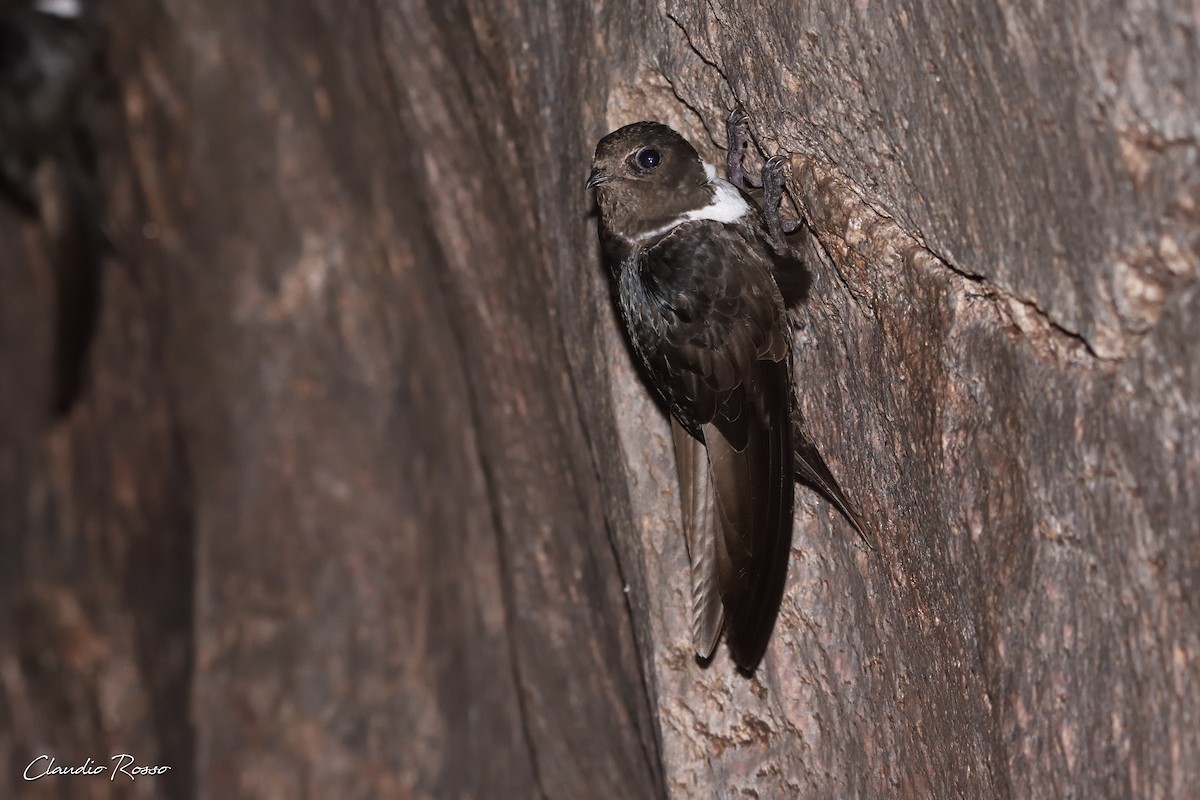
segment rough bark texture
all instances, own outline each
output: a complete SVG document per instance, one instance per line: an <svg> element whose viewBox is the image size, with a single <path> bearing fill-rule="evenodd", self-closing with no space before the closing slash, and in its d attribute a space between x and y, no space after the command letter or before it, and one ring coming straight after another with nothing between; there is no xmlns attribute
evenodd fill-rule
<svg viewBox="0 0 1200 800"><path fill-rule="evenodd" d="M38 225L0 208L0 787L11 797L1200 797L1200 298L1199 7L1175 2L1024 4L645 2L231 0L108 1L121 124L101 149L112 239L87 392L67 420L48 420L52 304L46 243ZM811 493L800 492L788 592L766 660L751 680L737 674L723 649L707 668L691 657L685 561L668 425L636 377L613 318L583 186L594 141L617 125L647 117L672 123L715 160L726 110L743 103L767 153L791 153L790 197L813 228L808 253L816 279L796 342L801 396L814 438L879 537L880 553L863 552L849 526ZM43 752L72 765L125 752L173 771L134 782L77 776L22 782L24 765Z"/></svg>

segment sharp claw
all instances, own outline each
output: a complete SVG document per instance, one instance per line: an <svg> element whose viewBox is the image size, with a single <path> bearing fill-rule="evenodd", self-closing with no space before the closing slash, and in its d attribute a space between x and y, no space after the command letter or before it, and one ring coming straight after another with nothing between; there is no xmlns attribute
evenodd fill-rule
<svg viewBox="0 0 1200 800"><path fill-rule="evenodd" d="M784 253L788 251L785 235L796 230L799 226L799 221L783 220L780 206L784 192L784 165L789 162L789 156L781 153L768 158L762 170L762 180L764 192L763 206L764 216L772 244L778 253Z"/></svg>
<svg viewBox="0 0 1200 800"><path fill-rule="evenodd" d="M761 187L761 182L745 170L742 164L745 149L752 140L752 136L749 127L749 117L739 105L733 109L727 118L727 138L728 142L727 159L727 172L729 176L729 181L740 189L744 191L749 187Z"/></svg>
<svg viewBox="0 0 1200 800"><path fill-rule="evenodd" d="M729 181L740 189L745 190L745 175L742 165L743 152L747 141L745 134L745 116L741 109L736 107L730 112L726 122L727 143L726 166Z"/></svg>
<svg viewBox="0 0 1200 800"><path fill-rule="evenodd" d="M762 188L764 192L763 210L773 245L778 252L786 253L788 248L783 236L798 229L800 225L799 221L783 220L779 207L784 191L784 169L790 162L790 156L780 153L766 159L759 176L748 173L743 166L744 151L753 139L749 125L749 116L740 105L731 110L726 120L728 144L727 157L727 171L729 181L744 192L749 188Z"/></svg>

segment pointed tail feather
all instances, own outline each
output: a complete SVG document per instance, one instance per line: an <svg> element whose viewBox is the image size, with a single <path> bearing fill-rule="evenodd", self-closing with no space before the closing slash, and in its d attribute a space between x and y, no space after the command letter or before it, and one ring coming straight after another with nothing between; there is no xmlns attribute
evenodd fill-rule
<svg viewBox="0 0 1200 800"><path fill-rule="evenodd" d="M866 547L873 552L877 549L868 534L866 524L840 487L822 458L816 447L802 430L797 425L793 431L797 477L814 488L836 507L855 528Z"/></svg>
<svg viewBox="0 0 1200 800"><path fill-rule="evenodd" d="M676 455L685 538L691 566L693 644L696 654L703 659L709 658L715 649L724 623L724 614L718 586L716 559L717 520L710 469L704 444L691 435L672 417L672 431Z"/></svg>

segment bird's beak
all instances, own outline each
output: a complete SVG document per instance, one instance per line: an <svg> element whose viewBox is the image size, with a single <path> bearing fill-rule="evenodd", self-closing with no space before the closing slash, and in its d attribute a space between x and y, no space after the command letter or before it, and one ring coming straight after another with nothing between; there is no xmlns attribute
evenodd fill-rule
<svg viewBox="0 0 1200 800"><path fill-rule="evenodd" d="M604 172L599 168L594 168L591 173L589 178L586 183L585 189L592 189L600 185L613 179L613 176Z"/></svg>

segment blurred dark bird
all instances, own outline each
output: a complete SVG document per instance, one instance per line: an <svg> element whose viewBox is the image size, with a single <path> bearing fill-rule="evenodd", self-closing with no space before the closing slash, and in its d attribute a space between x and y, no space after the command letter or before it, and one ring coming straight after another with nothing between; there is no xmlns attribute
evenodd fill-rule
<svg viewBox="0 0 1200 800"><path fill-rule="evenodd" d="M40 219L47 235L53 265L56 302L53 411L56 416L67 414L82 389L89 346L96 323L100 280L99 272L106 244L100 224L94 145L85 117L102 69L99 27L83 0L40 0L9 4L0 11L0 193L26 215Z"/></svg>
<svg viewBox="0 0 1200 800"><path fill-rule="evenodd" d="M722 180L679 133L658 122L637 122L606 135L597 146L588 187L596 190L603 253L616 281L618 306L628 337L652 385L670 410L680 480L684 525L692 572L694 649L701 658L710 658L723 627L734 661L747 672L754 669L765 650L783 594L791 541L795 478L805 479L836 505L866 541L865 527L803 429L792 385L791 331L778 279L793 273L798 266L783 237L787 227L778 216L782 179L779 161L768 161L761 180L749 179L739 166L748 131L744 114L730 116L730 170L741 186ZM764 188L763 209L756 207L743 192L751 182Z"/></svg>

